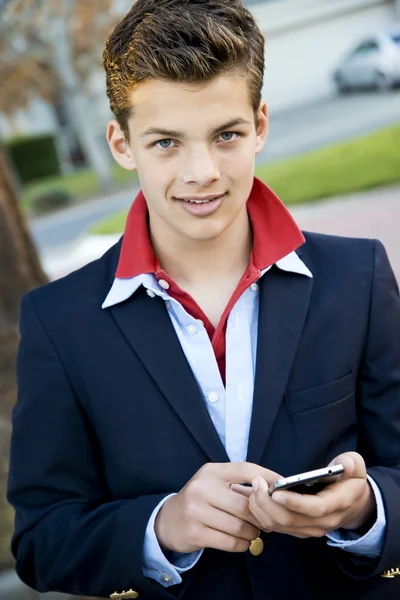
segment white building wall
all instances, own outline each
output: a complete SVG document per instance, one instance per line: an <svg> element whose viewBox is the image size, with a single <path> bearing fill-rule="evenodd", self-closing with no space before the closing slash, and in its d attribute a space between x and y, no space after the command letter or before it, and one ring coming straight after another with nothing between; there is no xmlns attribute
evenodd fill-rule
<svg viewBox="0 0 400 600"><path fill-rule="evenodd" d="M251 7L266 38L266 63L264 95L272 112L315 100L332 94L334 90L331 78L331 73L338 60L358 38L378 29L386 27L400 17L396 11L395 2L386 0L282 0L281 2L260 4Z"/></svg>

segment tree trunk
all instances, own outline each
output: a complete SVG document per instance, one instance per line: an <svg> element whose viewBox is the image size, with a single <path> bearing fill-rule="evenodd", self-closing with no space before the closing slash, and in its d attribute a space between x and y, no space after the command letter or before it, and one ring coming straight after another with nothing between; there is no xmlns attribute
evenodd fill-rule
<svg viewBox="0 0 400 600"><path fill-rule="evenodd" d="M109 189L112 185L111 157L108 150L96 134L91 107L81 88L79 79L74 69L71 56L70 37L67 26L68 18L64 19L59 17L54 19L52 23L51 34L53 42L53 54L52 58L54 67L60 78L65 106L70 115L70 120L76 124L76 133L81 146L90 165L95 170L104 191ZM69 11L73 10L75 2L71 0Z"/></svg>
<svg viewBox="0 0 400 600"><path fill-rule="evenodd" d="M9 548L9 543L13 525L13 514L5 499L10 433L10 414L16 398L15 373L15 360L18 343L19 304L22 297L30 289L46 282L46 277L42 269L24 217L19 209L18 202L4 150L0 145L0 568L12 564Z"/></svg>
<svg viewBox="0 0 400 600"><path fill-rule="evenodd" d="M105 191L109 190L113 185L111 167L110 154L103 141L96 133L90 106L82 91L69 86L64 88L64 94L73 116L76 124L76 132L80 145L84 151L85 157L89 164L95 171L99 179L102 190Z"/></svg>

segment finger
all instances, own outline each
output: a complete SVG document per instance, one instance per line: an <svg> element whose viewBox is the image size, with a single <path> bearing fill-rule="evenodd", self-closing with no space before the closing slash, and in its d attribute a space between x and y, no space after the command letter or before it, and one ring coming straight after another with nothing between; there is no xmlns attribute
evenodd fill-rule
<svg viewBox="0 0 400 600"><path fill-rule="evenodd" d="M271 531L275 516L268 506L268 498L265 497L265 489L260 488L261 483L253 482L253 486L256 488L253 492L249 499L249 509L253 515L260 524L263 531ZM272 506L278 510L283 510L276 506Z"/></svg>
<svg viewBox="0 0 400 600"><path fill-rule="evenodd" d="M320 538L324 537L327 533L326 531L320 528L315 528L309 527L311 528L302 528L289 533L287 534L300 539L315 538Z"/></svg>
<svg viewBox="0 0 400 600"><path fill-rule="evenodd" d="M264 478L270 485L275 481L280 478L280 475L268 469L266 469L255 464L246 462L240 462L236 463L223 463L213 466L216 467L215 474L220 475L224 480L226 482L230 484L236 484L251 483L255 478L260 477Z"/></svg>
<svg viewBox="0 0 400 600"><path fill-rule="evenodd" d="M250 486L246 486L238 484L232 484L230 487L231 490L242 495L243 496L249 498L250 496L253 492L253 488Z"/></svg>
<svg viewBox="0 0 400 600"><path fill-rule="evenodd" d="M234 537L249 541L249 542L253 540L258 536L260 532L259 528L241 519L223 511L214 508L206 513L203 518L203 524L209 528L227 534Z"/></svg>
<svg viewBox="0 0 400 600"><path fill-rule="evenodd" d="M206 529L204 532L204 542L201 546L201 548L210 548L232 553L239 552L246 552L250 546L250 541L235 537L226 533L213 529Z"/></svg>
<svg viewBox="0 0 400 600"><path fill-rule="evenodd" d="M321 524L315 520L325 514L324 503L322 499L317 499L313 496L305 496L294 492L284 491L274 492L270 497L266 483L262 480L253 483L253 486L256 490L249 500L249 507L252 513L263 526L266 523L275 530L284 531L296 530L300 528L318 527ZM323 509L318 508L322 505Z"/></svg>
<svg viewBox="0 0 400 600"><path fill-rule="evenodd" d="M249 504L251 511L260 523L263 531L269 533L273 531L279 533L287 534L299 538L320 537L337 528L337 523L341 522L337 515L332 515L322 518L315 518L295 513L277 505L261 508L255 503L255 494L250 499Z"/></svg>
<svg viewBox="0 0 400 600"><path fill-rule="evenodd" d="M271 498L274 503L284 507L290 512L310 518L315 519L319 519L329 515L337 509L337 500L336 495L331 495L323 497L317 494L315 495L300 494L295 492L285 491L278 491L273 493Z"/></svg>
<svg viewBox="0 0 400 600"><path fill-rule="evenodd" d="M355 452L348 452L342 454L338 456L331 462L329 466L337 465L342 464L345 470L341 478L342 479L358 478L362 479L366 479L366 467L365 462L361 455Z"/></svg>
<svg viewBox="0 0 400 600"><path fill-rule="evenodd" d="M224 512L246 521L258 528L258 523L252 514L249 508L249 500L244 496L235 492L221 484L220 486L214 486L209 490L207 499L209 504L213 507L223 511Z"/></svg>
<svg viewBox="0 0 400 600"><path fill-rule="evenodd" d="M352 479L331 484L316 495L300 494L289 491L277 491L272 494L272 501L284 507L290 511L307 517L311 517L316 520L315 525L319 526L323 519L330 516L334 513L343 511L350 507L362 492L364 484L362 481Z"/></svg>
<svg viewBox="0 0 400 600"><path fill-rule="evenodd" d="M257 477L256 479L252 481L252 486L255 494L258 492L269 495L268 491L269 487L268 483L265 479L261 477Z"/></svg>
<svg viewBox="0 0 400 600"><path fill-rule="evenodd" d="M260 524L262 530L268 533L272 531L291 534L312 528L314 523L312 518L293 513L273 503L271 499L266 498L258 499L258 505L256 499L256 495L260 493L258 492L252 495L249 501L249 506L252 513Z"/></svg>
<svg viewBox="0 0 400 600"><path fill-rule="evenodd" d="M260 515L259 510L267 517L269 521L279 522L288 521L288 514L289 512L286 507L282 505L274 499L275 494L283 494L283 492L274 492L271 497L268 492L268 487L265 481L260 478L253 482L254 492L249 501L249 508L253 513L254 505L258 507L259 511L256 511L258 517ZM297 517L299 526L309 525L308 521L304 523L300 519L300 515L294 515L293 513L292 517Z"/></svg>

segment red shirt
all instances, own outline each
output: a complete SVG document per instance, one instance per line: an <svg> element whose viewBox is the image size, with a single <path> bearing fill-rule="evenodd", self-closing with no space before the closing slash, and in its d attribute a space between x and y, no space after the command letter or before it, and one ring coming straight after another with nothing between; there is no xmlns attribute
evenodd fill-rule
<svg viewBox="0 0 400 600"><path fill-rule="evenodd" d="M195 300L175 283L161 267L151 245L148 229L148 209L143 193L139 193L129 212L116 274L116 278L127 279L146 273L153 273L158 280L164 280L169 283L168 294L177 300L191 316L203 322L211 341L223 381L225 381L225 343L227 320L232 309L245 290L259 279L262 271L295 250L304 243L303 235L286 208L276 195L256 177L247 204L247 208L253 232L253 248L249 264L230 300L216 329Z"/></svg>

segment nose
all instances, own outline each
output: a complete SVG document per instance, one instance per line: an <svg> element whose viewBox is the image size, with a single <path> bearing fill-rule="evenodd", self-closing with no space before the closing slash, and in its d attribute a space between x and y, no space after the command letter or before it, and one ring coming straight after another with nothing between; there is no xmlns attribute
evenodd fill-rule
<svg viewBox="0 0 400 600"><path fill-rule="evenodd" d="M208 187L210 184L220 180L221 176L216 160L211 151L207 148L202 147L194 150L188 155L185 156L184 160L182 180L184 184L195 184L202 187Z"/></svg>

